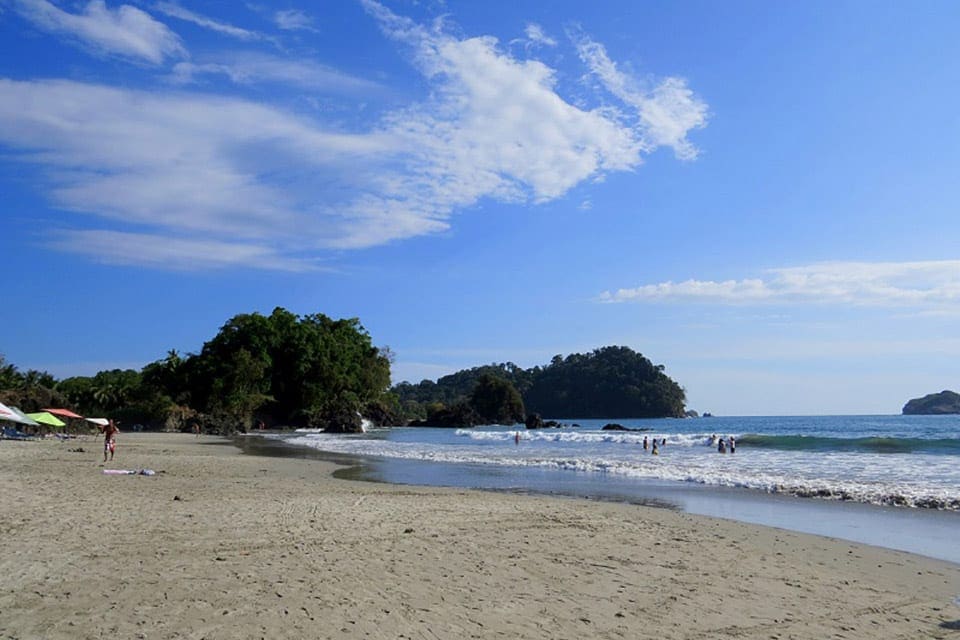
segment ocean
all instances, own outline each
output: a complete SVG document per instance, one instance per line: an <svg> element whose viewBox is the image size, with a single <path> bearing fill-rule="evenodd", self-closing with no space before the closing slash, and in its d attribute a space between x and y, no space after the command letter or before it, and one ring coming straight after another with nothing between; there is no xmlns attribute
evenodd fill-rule
<svg viewBox="0 0 960 640"><path fill-rule="evenodd" d="M458 429L404 428L369 429L363 434L327 434L305 431L267 435L286 444L366 460L363 477L379 481L546 493L643 503L855 540L960 562L960 546L954 543L960 528L960 416L894 416L729 417L644 420L561 420L565 427L536 430L491 426ZM718 453L715 439L735 439L736 453ZM603 425L611 422L642 431L602 431ZM658 456L643 447L644 438L658 441Z"/></svg>

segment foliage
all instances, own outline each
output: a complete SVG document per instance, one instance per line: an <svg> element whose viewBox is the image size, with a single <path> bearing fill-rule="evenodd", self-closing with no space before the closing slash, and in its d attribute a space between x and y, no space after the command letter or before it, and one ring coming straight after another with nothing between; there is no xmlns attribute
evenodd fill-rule
<svg viewBox="0 0 960 640"><path fill-rule="evenodd" d="M535 374L535 381L524 398L529 410L548 416L570 418L625 418L684 417L685 391L664 373L662 365L654 365L648 359L626 347L610 346L595 350L588 354L573 354L563 358L556 356L549 365Z"/></svg>
<svg viewBox="0 0 960 640"><path fill-rule="evenodd" d="M524 421L525 416L524 405L519 392L511 382L488 373L480 377L470 396L470 405L478 415L483 422L497 424L513 424Z"/></svg>
<svg viewBox="0 0 960 640"><path fill-rule="evenodd" d="M334 320L320 313L301 317L277 307L269 317L257 313L237 315L226 322L216 335L202 346L201 352L184 357L174 351L138 370L101 371L94 376L71 377L59 382L48 373L31 371L22 373L0 356L0 394L29 411L41 406L61 406L89 416L108 416L125 422L177 428L187 427L181 422L197 420L209 430L224 431L247 428L257 419L280 424L359 429L359 411L371 410L379 420L395 420L401 406L396 394L388 394L391 352L374 347L369 336L357 319Z"/></svg>
<svg viewBox="0 0 960 640"><path fill-rule="evenodd" d="M610 346L597 349L590 353L554 357L549 365L525 370L512 363L488 365L465 370L443 377L434 382L425 380L415 386L407 381L394 386L392 391L398 396L401 408L408 417L421 417L432 402L445 407L452 407L468 399L482 377L491 376L510 382L519 393L527 411L560 418L682 417L684 413L685 394L682 388L665 373L663 365L655 365L642 355L626 347Z"/></svg>
<svg viewBox="0 0 960 640"><path fill-rule="evenodd" d="M55 389L56 383L55 379L50 373L33 370L22 372L14 365L6 362L5 356L0 355L0 402L11 406L15 406L26 412L35 412L48 407L65 405L65 399L61 393Z"/></svg>
<svg viewBox="0 0 960 640"><path fill-rule="evenodd" d="M425 419L427 424L464 425L523 422L525 409L542 415L566 418L683 417L685 392L657 365L627 347L605 347L586 354L555 356L549 365L524 370L511 362L477 367L418 384L400 383L389 390L391 352L375 346L357 318L334 320L322 314L299 316L279 307L268 316L256 313L233 316L197 354L182 356L175 351L137 371L117 369L59 381L44 371L21 372L0 355L0 401L31 411L58 405L88 416L120 418L124 423L181 428L195 419L216 432L247 428L262 418L269 423L346 430L358 429L360 413L380 424L398 424L409 418Z"/></svg>
<svg viewBox="0 0 960 640"><path fill-rule="evenodd" d="M333 320L321 313L299 317L278 307L270 316L247 314L235 316L224 325L216 336L205 344L199 354L188 358L182 366L191 405L201 411L226 413L244 421L252 419L255 413L268 415L273 421L288 424L330 427L345 415L356 413L367 404L381 399L389 386L389 357L372 345L370 337L356 319Z"/></svg>

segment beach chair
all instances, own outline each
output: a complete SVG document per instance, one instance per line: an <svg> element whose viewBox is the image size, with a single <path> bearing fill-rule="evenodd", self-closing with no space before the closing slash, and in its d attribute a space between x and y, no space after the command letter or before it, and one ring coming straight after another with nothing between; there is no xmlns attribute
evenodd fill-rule
<svg viewBox="0 0 960 640"><path fill-rule="evenodd" d="M13 427L3 427L2 434L4 439L23 440L31 440L35 438L28 434L22 432Z"/></svg>

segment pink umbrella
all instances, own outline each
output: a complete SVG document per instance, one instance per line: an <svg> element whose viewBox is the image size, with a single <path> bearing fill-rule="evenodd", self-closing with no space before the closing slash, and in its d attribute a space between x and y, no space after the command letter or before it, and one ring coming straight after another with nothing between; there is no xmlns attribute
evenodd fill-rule
<svg viewBox="0 0 960 640"><path fill-rule="evenodd" d="M77 414L69 410L60 408L46 408L42 410L55 415L63 417L75 419L83 419L83 416Z"/></svg>

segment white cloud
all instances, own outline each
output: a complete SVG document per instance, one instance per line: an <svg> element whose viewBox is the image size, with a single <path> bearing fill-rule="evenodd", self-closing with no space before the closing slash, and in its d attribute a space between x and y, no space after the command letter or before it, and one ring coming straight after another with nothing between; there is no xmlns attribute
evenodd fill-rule
<svg viewBox="0 0 960 640"><path fill-rule="evenodd" d="M84 255L96 261L111 264L127 264L157 267L167 270L190 270L233 267L264 269L298 272L318 270L318 265L314 262L280 255L271 247L253 244L196 239L187 239L156 235L98 230L82 231L57 230L49 242L50 246L66 252Z"/></svg>
<svg viewBox="0 0 960 640"><path fill-rule="evenodd" d="M557 46L557 41L547 35L541 26L535 23L529 23L525 29L525 33L528 40L535 45L541 45L553 47Z"/></svg>
<svg viewBox="0 0 960 640"><path fill-rule="evenodd" d="M102 0L91 0L81 14L68 13L46 0L14 0L13 7L18 13L38 27L52 33L62 34L75 39L99 54L111 55L159 64L169 57L182 57L187 53L178 36L165 26L140 9L129 5L122 5L115 10L110 10Z"/></svg>
<svg viewBox="0 0 960 640"><path fill-rule="evenodd" d="M278 27L285 30L314 30L312 18L302 11L293 9L277 11L274 15L274 20Z"/></svg>
<svg viewBox="0 0 960 640"><path fill-rule="evenodd" d="M894 262L835 262L769 270L765 278L721 281L689 280L677 283L666 282L600 293L600 300L606 302L644 301L703 302L714 304L808 303L902 306L933 305L956 305L960 300L960 260Z"/></svg>
<svg viewBox="0 0 960 640"><path fill-rule="evenodd" d="M249 41L266 39L263 34L238 27L198 14L172 2L158 2L154 4L156 10L171 17L186 21L216 32L242 40Z"/></svg>
<svg viewBox="0 0 960 640"><path fill-rule="evenodd" d="M310 90L330 91L340 93L358 93L376 91L383 89L377 83L345 74L336 70L309 60L293 60L277 56L263 54L242 52L235 52L222 56L227 62L180 62L174 66L171 78L176 83L187 84L199 81L202 75L225 75L233 82L239 84L278 83Z"/></svg>
<svg viewBox="0 0 960 640"><path fill-rule="evenodd" d="M598 78L607 90L635 110L639 117L637 126L648 152L660 146L671 146L678 158L689 160L696 158L699 152L686 137L691 130L706 127L708 108L687 86L684 79L668 76L651 88L621 71L609 57L604 46L579 33L571 33L581 59Z"/></svg>
<svg viewBox="0 0 960 640"><path fill-rule="evenodd" d="M183 94L159 95L65 81L19 82L0 79L0 143L23 150L21 158L47 168L51 197L63 208L93 214L113 226L148 227L178 238L186 234L246 246L254 238L259 245L294 251L334 245L345 233L345 214L335 213L323 199L336 203L336 193L325 193L326 184L316 185L317 176L346 183L345 173L353 163L367 164L389 150L392 140L380 134L352 135L322 130L316 124L264 106L242 100ZM245 256L273 269L259 253ZM98 249L100 256L112 250L108 243ZM154 250L164 250L161 241Z"/></svg>
<svg viewBox="0 0 960 640"><path fill-rule="evenodd" d="M388 36L408 45L429 86L429 96L422 102L389 112L360 131L345 131L262 103L189 92L155 93L65 81L18 82L0 79L0 142L42 170L50 196L58 207L91 215L105 228L86 236L65 232L56 240L59 248L81 251L86 244L100 259L130 262L138 256L115 243L97 241L114 232L154 237L151 251L141 251L142 263L160 266L164 250L176 261L184 255L178 248L200 240L215 243L193 267L240 264L270 268L295 268L276 256L302 256L324 250L362 248L447 229L451 215L486 198L512 202L542 202L558 198L585 180L600 181L605 173L635 169L655 144L644 131L643 114L624 114L605 107L590 109L574 106L558 94L554 70L537 60L515 60L491 37L457 38L438 28L430 30L369 0L363 4ZM185 82L201 74L224 73L236 82L282 82L315 90L365 91L372 85L310 62L283 63L272 56L246 54L222 64L211 61L176 66L173 77ZM236 242L236 255L226 248Z"/></svg>

